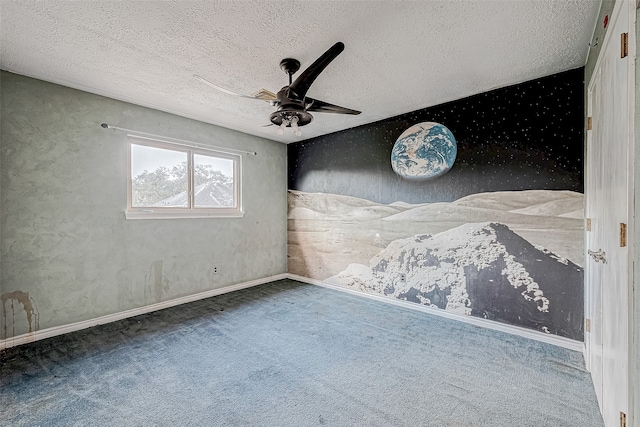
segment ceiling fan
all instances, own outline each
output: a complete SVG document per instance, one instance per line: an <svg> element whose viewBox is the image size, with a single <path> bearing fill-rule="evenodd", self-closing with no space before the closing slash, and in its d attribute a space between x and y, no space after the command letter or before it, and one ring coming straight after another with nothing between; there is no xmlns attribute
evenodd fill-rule
<svg viewBox="0 0 640 427"><path fill-rule="evenodd" d="M285 86L276 94L264 89L250 96L237 93L214 84L198 75L193 75L196 79L218 90L231 95L268 102L278 108L270 116L271 125L279 126L277 132L283 135L285 127L290 127L297 136L302 135L299 127L309 124L313 119L311 112L318 112L356 115L362 112L355 110L335 105L306 96L311 85L323 70L344 50L343 42L337 42L316 60L293 81L293 75L300 69L300 62L292 58L285 58L280 63L280 67L289 77L289 84Z"/></svg>

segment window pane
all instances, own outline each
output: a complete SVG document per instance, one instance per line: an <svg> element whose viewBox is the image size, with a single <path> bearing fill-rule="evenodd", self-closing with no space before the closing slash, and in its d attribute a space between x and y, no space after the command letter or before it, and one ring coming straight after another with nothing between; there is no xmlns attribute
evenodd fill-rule
<svg viewBox="0 0 640 427"><path fill-rule="evenodd" d="M203 155L194 154L194 199L195 207L236 207L234 188L234 180L233 176L234 166L233 160Z"/></svg>
<svg viewBox="0 0 640 427"><path fill-rule="evenodd" d="M187 153L139 145L131 144L132 207L188 207L188 199Z"/></svg>

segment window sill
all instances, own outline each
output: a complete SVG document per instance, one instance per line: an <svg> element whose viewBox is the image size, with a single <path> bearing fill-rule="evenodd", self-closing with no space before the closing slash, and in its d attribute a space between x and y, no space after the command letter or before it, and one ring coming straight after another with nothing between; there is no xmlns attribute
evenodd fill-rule
<svg viewBox="0 0 640 427"><path fill-rule="evenodd" d="M125 211L125 219L178 219L201 218L240 218L244 216L244 212L240 211L214 212L200 212L196 210L192 211L174 212L153 211L149 210L150 211Z"/></svg>

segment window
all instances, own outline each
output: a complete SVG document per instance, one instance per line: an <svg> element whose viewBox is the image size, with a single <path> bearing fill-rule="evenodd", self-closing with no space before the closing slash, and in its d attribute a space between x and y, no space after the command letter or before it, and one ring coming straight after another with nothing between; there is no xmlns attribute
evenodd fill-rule
<svg viewBox="0 0 640 427"><path fill-rule="evenodd" d="M139 137L129 136L128 199L126 217L146 219L154 218L213 217L239 217L243 215L242 209L240 180L241 174L241 157L237 155Z"/></svg>

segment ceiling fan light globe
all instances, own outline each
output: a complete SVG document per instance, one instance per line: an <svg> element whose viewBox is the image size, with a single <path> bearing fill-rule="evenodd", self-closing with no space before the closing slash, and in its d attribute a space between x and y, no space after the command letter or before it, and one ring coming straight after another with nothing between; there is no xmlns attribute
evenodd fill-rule
<svg viewBox="0 0 640 427"><path fill-rule="evenodd" d="M295 135L296 134L299 132L299 128L298 123L299 119L297 116L293 116L291 119L291 125L292 131Z"/></svg>

